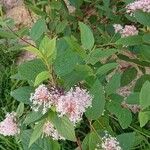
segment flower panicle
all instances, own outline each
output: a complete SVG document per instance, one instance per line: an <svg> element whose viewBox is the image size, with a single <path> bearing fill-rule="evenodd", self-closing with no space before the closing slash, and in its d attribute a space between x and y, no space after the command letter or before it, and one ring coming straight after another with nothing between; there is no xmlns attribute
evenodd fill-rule
<svg viewBox="0 0 150 150"><path fill-rule="evenodd" d="M129 3L126 7L127 12L126 10L126 12L130 14L132 16L133 16L135 12L139 10L147 13L150 13L150 0L137 0L132 3Z"/></svg>
<svg viewBox="0 0 150 150"><path fill-rule="evenodd" d="M116 137L112 137L111 135L106 132L105 131L105 135L102 139L102 143L100 145L98 142L96 149L94 150L101 150L99 149L106 150L122 150L122 148L121 148L119 143Z"/></svg>
<svg viewBox="0 0 150 150"><path fill-rule="evenodd" d="M113 26L115 30L115 33L120 33L122 38L131 36L138 35L138 31L136 27L133 25L125 25L124 29L120 24L114 24Z"/></svg>
<svg viewBox="0 0 150 150"><path fill-rule="evenodd" d="M82 118L83 113L85 112L87 108L92 106L92 97L87 90L79 88L80 87L75 87L74 89L72 88L64 95L61 96L58 101L59 101L57 106L56 107L57 112L61 115L59 116L63 116L65 115L69 117L70 121L74 123L75 124L81 120Z"/></svg>
<svg viewBox="0 0 150 150"><path fill-rule="evenodd" d="M34 93L31 93L30 100L31 101L33 105L32 104L32 108L34 111L38 111L41 107L42 109L42 111L44 115L51 106L52 105L51 96L51 95L47 87L43 84L41 85L37 88L36 88Z"/></svg>
<svg viewBox="0 0 150 150"><path fill-rule="evenodd" d="M16 113L14 112L10 113L7 113L4 120L0 122L0 134L4 135L5 136L14 136L20 133L20 129L17 122Z"/></svg>
<svg viewBox="0 0 150 150"><path fill-rule="evenodd" d="M54 128L53 124L49 121L48 121L44 124L43 129L43 133L46 137L50 137L54 140L65 140L65 138L58 133L58 131Z"/></svg>
<svg viewBox="0 0 150 150"><path fill-rule="evenodd" d="M72 122L75 124L81 120L82 118L83 113L85 112L87 108L92 106L92 97L87 90L79 88L80 87L71 88L67 93L63 92L57 88L53 88L52 86L49 90L45 85L40 85L35 91L35 93L32 93L30 99L33 104L32 108L36 111L40 110L40 108L42 108L42 112L45 113L52 107L50 106L55 106L58 113L60 117L66 115L70 120Z"/></svg>

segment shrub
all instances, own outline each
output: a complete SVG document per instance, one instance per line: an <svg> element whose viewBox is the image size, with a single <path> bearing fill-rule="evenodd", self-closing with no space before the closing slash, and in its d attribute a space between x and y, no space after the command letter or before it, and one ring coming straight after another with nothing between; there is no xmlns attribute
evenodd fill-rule
<svg viewBox="0 0 150 150"><path fill-rule="evenodd" d="M20 139L23 149L43 149L47 150L52 149L65 149L94 150L98 149L111 150L150 149L149 139L150 135L149 131L150 109L150 96L149 92L150 84L150 77L149 73L150 61L149 53L150 43L150 4L149 0L138 0L134 2L133 0L121 0L117 1L113 0L75 0L77 1L69 0L34 1L26 0L23 8L28 10L21 24L6 18L2 16L0 34L1 39L7 39L9 43L14 43L9 47L25 50L30 52L36 56L33 60L27 61L18 66L18 70L16 74L12 76L13 80L23 81L23 86L18 86L17 89L11 91L11 96L19 102L15 115L10 118L12 113L6 115L6 117L0 124L0 133L6 136L13 135ZM29 25L23 22L29 20Z"/></svg>

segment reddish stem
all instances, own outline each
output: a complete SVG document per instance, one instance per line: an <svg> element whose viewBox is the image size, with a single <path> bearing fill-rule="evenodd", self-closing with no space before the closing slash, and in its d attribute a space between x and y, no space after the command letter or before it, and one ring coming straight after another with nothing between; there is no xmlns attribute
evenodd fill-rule
<svg viewBox="0 0 150 150"><path fill-rule="evenodd" d="M78 140L76 141L78 146L80 150L82 150L81 142L79 137L75 138Z"/></svg>
<svg viewBox="0 0 150 150"><path fill-rule="evenodd" d="M14 35L27 44L28 44L36 48L37 47L24 39L20 37L19 36L19 35L14 32L8 25L7 27Z"/></svg>

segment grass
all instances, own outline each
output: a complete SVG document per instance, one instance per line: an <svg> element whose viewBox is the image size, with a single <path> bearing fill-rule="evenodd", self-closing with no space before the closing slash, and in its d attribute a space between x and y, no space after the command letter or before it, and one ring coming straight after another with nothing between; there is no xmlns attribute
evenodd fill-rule
<svg viewBox="0 0 150 150"><path fill-rule="evenodd" d="M15 83L15 81L12 81L10 77L11 77L11 75L15 73L16 68L15 63L15 59L18 53L17 51L7 51L8 47L9 46L5 44L5 42L4 41L1 45L0 43L0 108L1 106L0 113L0 121L4 119L4 117L7 112L11 112L15 110L16 110L17 106L18 105L16 101L14 101L10 95L10 90L11 92L12 87L14 87ZM0 150L18 150L22 147L18 144L17 140L12 137L5 137L0 135Z"/></svg>

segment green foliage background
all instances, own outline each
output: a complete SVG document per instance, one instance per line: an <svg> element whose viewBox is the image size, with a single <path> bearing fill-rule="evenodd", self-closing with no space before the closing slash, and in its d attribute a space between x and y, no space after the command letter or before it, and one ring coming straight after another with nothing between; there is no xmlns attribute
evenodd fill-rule
<svg viewBox="0 0 150 150"><path fill-rule="evenodd" d="M0 136L0 149L5 150L14 150L18 149L31 150L49 150L54 149L73 150L71 149L95 150L96 145L101 142L101 138L106 130L118 139L123 150L137 149L142 150L146 150L150 149L149 139L150 135L149 129L150 99L149 88L150 90L150 77L149 73L150 61L149 53L150 45L150 14L137 11L133 17L126 13L125 6L133 0L121 0L117 1L103 0L70 0L70 4L76 8L75 13L69 13L68 8L63 0L25 0L24 3L31 15L34 12L37 16L35 23L30 26L21 26L14 32L15 24L11 19L6 19L3 15L5 8L1 10L0 31L0 104L2 109L0 109L0 119L4 118L6 112L16 111L18 115L21 128L21 134L15 138L11 138ZM53 110L49 110L47 114L43 116L32 111L29 107L31 103L29 99L30 95L40 83L50 84L54 86L56 84L66 90L76 85L87 88L93 96L92 108L88 109L83 117L83 120L74 128L73 124L69 121L67 117L59 118ZM48 118L53 123L56 128L67 140L65 141L54 141L49 138L41 138L42 132L42 128L44 121ZM119 34L114 33L113 24L134 24L139 30L139 35L121 38ZM37 58L17 66L15 61L19 54L22 50L26 50L36 54ZM125 98L117 93L117 89L128 86L135 81L135 85L131 90L131 94ZM124 100L129 104L135 104L140 106L140 111L135 114L128 108L122 106ZM118 71L120 61L128 64L124 71ZM107 76L109 73L113 74L108 83ZM29 37L33 42L24 40L24 37ZM137 79L139 71L143 74ZM35 125L35 121L40 123Z"/></svg>

